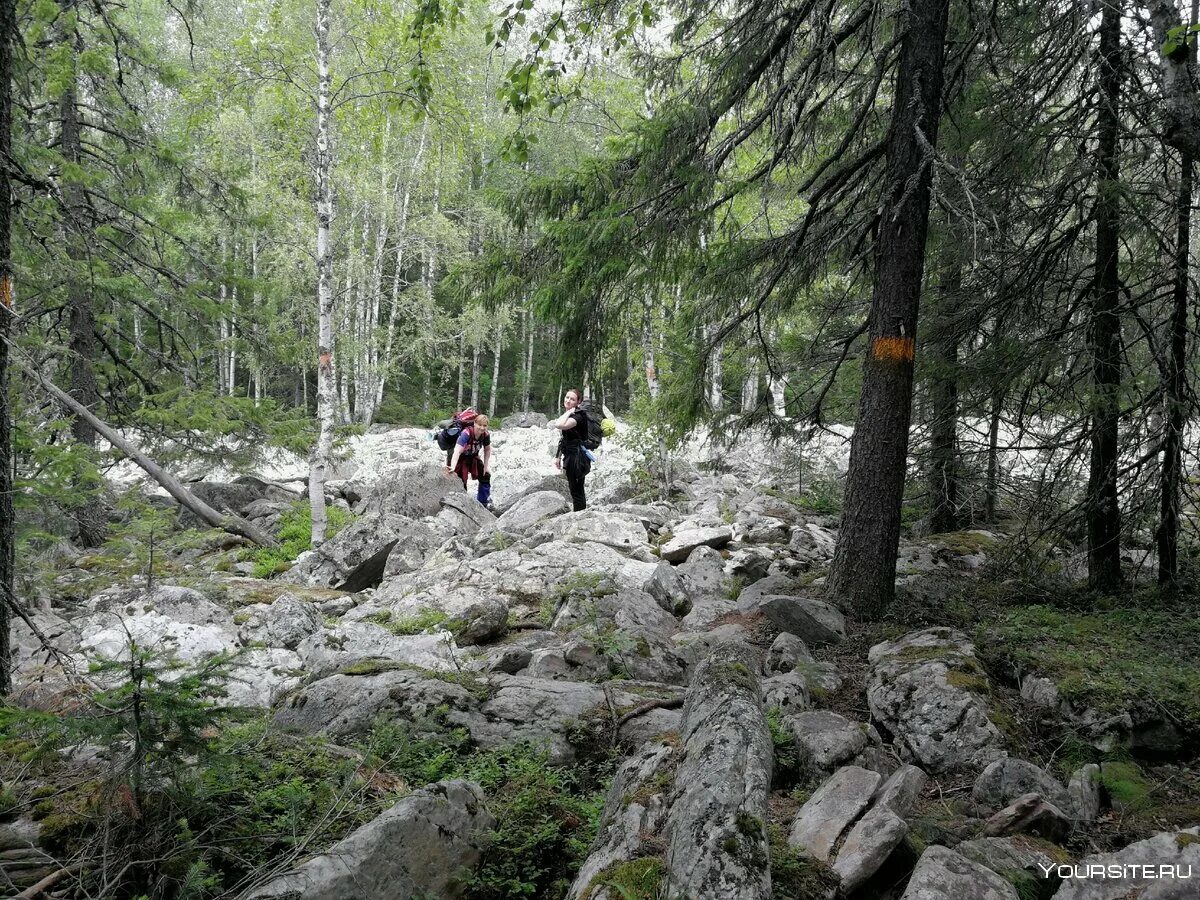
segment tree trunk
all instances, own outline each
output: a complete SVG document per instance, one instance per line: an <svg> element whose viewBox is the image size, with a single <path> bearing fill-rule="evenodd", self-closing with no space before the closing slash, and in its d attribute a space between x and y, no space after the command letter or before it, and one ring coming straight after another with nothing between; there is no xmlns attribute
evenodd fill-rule
<svg viewBox="0 0 1200 900"><path fill-rule="evenodd" d="M69 173L62 177L62 193L65 210L64 234L69 266L66 279L70 316L70 384L68 393L83 406L93 410L98 409L100 396L93 364L96 352L96 321L92 298L84 272L88 266L86 240L91 231L83 189L76 176ZM82 142L75 76L73 72L60 99L61 127L61 150L64 160L77 170L82 163ZM99 497L87 496L74 511L80 543L88 547L97 546L104 540L106 517ZM74 439L90 453L96 447L96 432L86 418L74 414L71 428ZM77 35L70 38L77 53L81 48Z"/></svg>
<svg viewBox="0 0 1200 900"><path fill-rule="evenodd" d="M91 427L122 453L132 460L166 490L179 503L190 510L211 526L245 537L264 547L278 547L278 542L232 512L223 515L188 491L180 481L160 467L128 441L116 430L97 417L82 404L31 368L26 369L39 382L43 388L76 415L86 420Z"/></svg>
<svg viewBox="0 0 1200 900"><path fill-rule="evenodd" d="M939 124L948 0L913 0L909 11L901 13L903 33L887 157L887 193L881 210L869 342L858 415L852 443L842 520L829 581L830 593L857 614L868 619L882 613L893 597L911 413L914 351L927 233L933 158Z"/></svg>
<svg viewBox="0 0 1200 900"><path fill-rule="evenodd" d="M758 361L757 357L751 356L746 360L746 372L743 384L741 403L741 410L743 414L749 413L757 406L759 394L759 384Z"/></svg>
<svg viewBox="0 0 1200 900"><path fill-rule="evenodd" d="M710 382L710 408L717 414L723 410L723 371L722 348L719 344L712 348L709 362Z"/></svg>
<svg viewBox="0 0 1200 900"><path fill-rule="evenodd" d="M13 499L13 458L11 412L9 401L9 350L8 341L14 307L11 254L11 232L12 202L10 178L7 166L0 166L0 697L6 696L12 689L12 664L9 603L16 604L15 587L15 519ZM15 0L0 0L0 159L7 160L11 155L13 56L13 43L17 35Z"/></svg>
<svg viewBox="0 0 1200 900"><path fill-rule="evenodd" d="M475 409L478 409L479 399L479 393L480 371L479 366L480 350L479 341L473 342L472 353L471 392L470 406Z"/></svg>
<svg viewBox="0 0 1200 900"><path fill-rule="evenodd" d="M951 532L959 527L957 510L958 494L958 457L957 434L959 358L959 334L953 314L961 295L962 261L958 236L951 230L948 234L944 256L944 264L933 312L933 328L930 343L930 458L929 477L930 499L930 530L934 533Z"/></svg>
<svg viewBox="0 0 1200 900"><path fill-rule="evenodd" d="M496 327L494 358L488 409L488 417L495 417L500 372L503 332L502 321L498 315Z"/></svg>
<svg viewBox="0 0 1200 900"><path fill-rule="evenodd" d="M657 401L660 393L660 386L657 372L654 327L653 302L649 295L644 302L644 308L642 336L644 364L644 368L648 390L651 400Z"/></svg>
<svg viewBox="0 0 1200 900"><path fill-rule="evenodd" d="M1173 279L1173 301L1170 328L1170 348L1165 377L1166 416L1161 476L1160 521L1157 537L1158 567L1158 580L1161 585L1175 586L1178 578L1178 543L1182 472L1182 442L1186 422L1188 302L1191 234L1190 222L1193 194L1194 160L1190 152L1181 153L1181 168L1176 207L1177 231ZM1192 0L1190 21L1194 25L1200 18L1200 0ZM1189 50L1189 61L1194 71L1196 64L1196 45L1192 43Z"/></svg>
<svg viewBox="0 0 1200 900"><path fill-rule="evenodd" d="M318 364L317 369L319 434L310 463L309 492L312 524L311 543L314 548L325 541L327 520L324 488L331 457L337 400L334 369L332 316L333 294L333 263L330 233L333 215L332 176L332 149L330 97L331 83L329 58L330 0L316 0L317 22L316 26L318 77L316 177L317 183L317 220L316 253L318 305Z"/></svg>
<svg viewBox="0 0 1200 900"><path fill-rule="evenodd" d="M525 354L522 407L522 411L526 412L530 410L532 388L533 354L536 331L536 323L532 321L533 317L532 309L527 314L529 320L529 326Z"/></svg>
<svg viewBox="0 0 1200 900"><path fill-rule="evenodd" d="M1088 577L1091 588L1108 591L1116 589L1121 583L1120 544L1120 513L1118 501L1118 424L1120 405L1120 286L1118 266L1119 240L1119 106L1122 75L1120 54L1121 4L1115 0L1103 5L1100 32L1098 176L1096 216L1096 270L1090 331L1093 381L1091 412L1091 452L1086 504L1088 540Z"/></svg>
<svg viewBox="0 0 1200 900"><path fill-rule="evenodd" d="M998 497L998 442L1004 393L1003 389L997 389L992 396L989 424L989 436L986 465L984 512L985 521L992 523L996 522Z"/></svg>
<svg viewBox="0 0 1200 900"><path fill-rule="evenodd" d="M408 179L405 183L399 210L396 231L396 248L389 315L383 355L378 371L375 393L375 405L376 411L382 402L387 379L393 360L394 345L398 315L400 307L400 285L402 276L407 226L412 190L419 172L427 142L428 128L428 117L422 121L422 129L417 150Z"/></svg>

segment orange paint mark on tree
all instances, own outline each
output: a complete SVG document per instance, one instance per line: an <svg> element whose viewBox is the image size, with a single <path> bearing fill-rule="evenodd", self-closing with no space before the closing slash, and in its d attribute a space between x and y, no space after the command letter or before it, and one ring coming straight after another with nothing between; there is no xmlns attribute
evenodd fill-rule
<svg viewBox="0 0 1200 900"><path fill-rule="evenodd" d="M12 279L8 276L0 278L0 305L7 309L13 309L13 304Z"/></svg>
<svg viewBox="0 0 1200 900"><path fill-rule="evenodd" d="M332 364L333 356L332 351L324 348L320 348L318 366L319 372L324 373L330 372L332 368Z"/></svg>
<svg viewBox="0 0 1200 900"><path fill-rule="evenodd" d="M899 336L897 337L880 337L875 339L872 346L872 356L876 361L891 363L904 363L913 361L915 353L915 343L913 339L908 337Z"/></svg>

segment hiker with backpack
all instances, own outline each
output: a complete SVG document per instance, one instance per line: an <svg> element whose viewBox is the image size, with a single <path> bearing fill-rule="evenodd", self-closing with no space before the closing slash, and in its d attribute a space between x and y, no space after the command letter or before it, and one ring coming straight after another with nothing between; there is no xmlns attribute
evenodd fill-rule
<svg viewBox="0 0 1200 900"><path fill-rule="evenodd" d="M566 392L563 402L564 414L551 425L562 433L556 453L555 466L566 473L574 510L579 511L586 508L586 499L584 481L591 468L592 456L587 447L589 428L589 418L586 408L580 408L581 393L573 388Z"/></svg>
<svg viewBox="0 0 1200 900"><path fill-rule="evenodd" d="M455 416L448 425L437 434L438 443L448 454L446 472L461 477L465 491L470 477L478 481L477 500L491 510L491 474L490 470L491 446L488 415L476 414L473 409L467 409Z"/></svg>

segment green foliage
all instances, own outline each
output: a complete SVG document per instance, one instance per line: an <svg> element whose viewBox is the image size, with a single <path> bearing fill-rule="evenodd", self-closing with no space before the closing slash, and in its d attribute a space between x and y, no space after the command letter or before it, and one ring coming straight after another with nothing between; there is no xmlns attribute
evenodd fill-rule
<svg viewBox="0 0 1200 900"><path fill-rule="evenodd" d="M830 895L835 891L840 879L828 866L793 848L788 843L786 833L782 827L773 824L768 827L771 876L773 895L778 900L799 900Z"/></svg>
<svg viewBox="0 0 1200 900"><path fill-rule="evenodd" d="M286 570L299 555L311 548L311 507L306 503L299 503L281 516L278 538L280 544L279 548L259 548L253 557L255 565L253 575L258 578L267 578ZM352 517L345 509L329 505L326 510L327 518L327 539L334 536L351 521Z"/></svg>
<svg viewBox="0 0 1200 900"><path fill-rule="evenodd" d="M813 774L811 763L806 749L796 741L793 732L782 723L782 712L777 706L768 710L767 719L774 749L774 765L772 781L773 788L780 790L790 790L801 784L807 783Z"/></svg>

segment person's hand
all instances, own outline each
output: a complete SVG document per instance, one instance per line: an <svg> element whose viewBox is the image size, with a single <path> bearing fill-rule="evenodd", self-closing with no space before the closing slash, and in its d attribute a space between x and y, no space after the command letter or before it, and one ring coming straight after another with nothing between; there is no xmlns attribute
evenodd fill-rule
<svg viewBox="0 0 1200 900"><path fill-rule="evenodd" d="M453 474L453 470L454 471L452 466L447 465L445 468L446 473L449 474Z"/></svg>
<svg viewBox="0 0 1200 900"><path fill-rule="evenodd" d="M557 457L555 459L555 466L556 470L561 470L561 459Z"/></svg>

